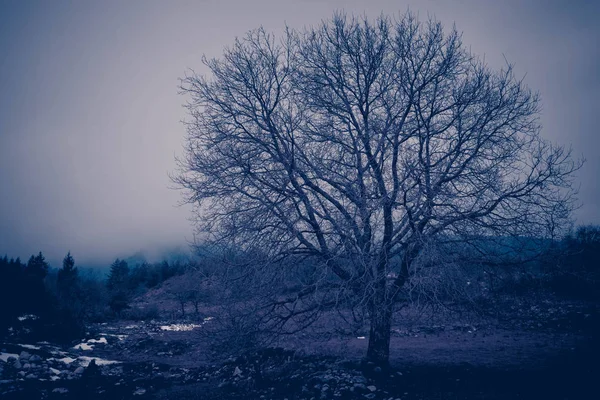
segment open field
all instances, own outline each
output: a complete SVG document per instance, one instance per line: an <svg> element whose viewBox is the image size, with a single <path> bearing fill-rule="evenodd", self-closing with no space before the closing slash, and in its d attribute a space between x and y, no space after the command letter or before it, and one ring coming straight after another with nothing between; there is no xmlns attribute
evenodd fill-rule
<svg viewBox="0 0 600 400"><path fill-rule="evenodd" d="M203 308L200 314L183 320L121 321L91 325L85 338L68 346L59 346L47 343L23 343L16 338L0 345L2 374L0 390L3 399L45 398L50 399L242 399L443 399L578 399L595 398L599 391L598 374L600 313L596 304L580 302L547 301L537 304L517 303L509 318L470 318L459 323L450 319L421 320L395 324L391 348L391 368L383 369L362 362L368 340L350 333L325 334L332 319L323 318L313 330L282 338L270 348L250 352L240 356L221 356L206 339L214 322L211 308Z"/></svg>

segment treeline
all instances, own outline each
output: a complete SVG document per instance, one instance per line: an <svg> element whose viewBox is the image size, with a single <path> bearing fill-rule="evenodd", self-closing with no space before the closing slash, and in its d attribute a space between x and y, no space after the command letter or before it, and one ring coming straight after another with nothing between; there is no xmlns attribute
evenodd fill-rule
<svg viewBox="0 0 600 400"><path fill-rule="evenodd" d="M131 268L126 261L117 258L111 265L109 274L105 284L109 294L108 306L113 313L120 316L123 311L129 308L129 303L132 297L139 294L148 289L155 287L164 281L174 276L183 274L186 270L190 268L190 263L182 263L178 261L171 263L164 261L158 263L152 264L145 262L138 264Z"/></svg>
<svg viewBox="0 0 600 400"><path fill-rule="evenodd" d="M21 262L20 258L9 260L7 255L0 259L0 331L4 332L8 329L11 322L15 320L20 316L27 314L40 315L46 315L50 313L51 309L50 303L51 297L45 287L45 279L48 274L49 266L41 252L36 256L32 255L27 263Z"/></svg>
<svg viewBox="0 0 600 400"><path fill-rule="evenodd" d="M592 225L587 225L579 227L573 232L548 250L542 260L543 269L546 274L546 280L552 290L561 295L589 300L600 300L600 226Z"/></svg>
<svg viewBox="0 0 600 400"><path fill-rule="evenodd" d="M113 317L120 317L134 297L172 277L181 274L190 267L190 263L179 262L137 263L131 267L125 260L117 259L111 264L108 277L77 267L74 259L70 252L64 257L61 268L57 270L50 267L43 254L40 252L25 263L18 258L0 257L0 337L10 334L27 334L41 340L67 340L82 334L85 322L92 321L97 322Z"/></svg>

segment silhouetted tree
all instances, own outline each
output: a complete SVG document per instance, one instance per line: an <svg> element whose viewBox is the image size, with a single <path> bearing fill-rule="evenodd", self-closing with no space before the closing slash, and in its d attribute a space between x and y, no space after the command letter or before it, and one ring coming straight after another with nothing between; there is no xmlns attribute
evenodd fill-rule
<svg viewBox="0 0 600 400"><path fill-rule="evenodd" d="M25 309L29 312L45 317L50 313L53 306L50 296L46 289L44 281L48 273L49 266L41 252L36 256L32 255L28 261L24 271L24 278L27 289L26 294L22 299Z"/></svg>
<svg viewBox="0 0 600 400"><path fill-rule="evenodd" d="M243 260L237 280L246 279L246 286L272 305L273 314L262 321L271 332L297 316L313 315L342 301L367 309L371 325L367 357L376 362L388 361L392 314L420 267L418 260L428 246L451 241L489 253L495 247L481 244L491 237L546 236L549 219L555 227L567 220L573 204L572 174L581 164L572 160L569 150L549 143L540 136L538 96L515 77L511 66L495 72L463 46L457 30L445 34L439 21L419 22L410 12L396 21L382 16L374 22L338 14L319 25L300 32L288 29L280 42L262 29L254 30L225 50L223 58L203 60L213 77L209 79L192 74L182 80L181 90L190 97L186 156L180 162L181 173L174 180L188 191L187 201L196 205L198 228L215 245L238 247L251 256ZM296 294L284 300L272 293L273 282L295 273L298 264L281 262L291 255L312 258L314 269L301 272L306 276Z"/></svg>
<svg viewBox="0 0 600 400"><path fill-rule="evenodd" d="M32 255L29 260L25 269L26 274L33 279L41 281L47 276L49 267L41 251L40 251L37 256Z"/></svg>
<svg viewBox="0 0 600 400"><path fill-rule="evenodd" d="M64 298L68 302L75 300L75 295L78 290L78 272L73 258L69 251L63 260L63 267L58 271L57 278L57 289L59 297Z"/></svg>
<svg viewBox="0 0 600 400"><path fill-rule="evenodd" d="M128 293L124 291L116 291L111 294L109 302L109 306L112 311L118 316L126 309L130 308L129 304L130 300Z"/></svg>
<svg viewBox="0 0 600 400"><path fill-rule="evenodd" d="M129 278L129 268L127 262L124 260L117 259L111 264L107 285L110 295L109 305L111 309L115 314L120 315L123 310L129 308L130 295Z"/></svg>
<svg viewBox="0 0 600 400"><path fill-rule="evenodd" d="M125 260L121 260L117 258L111 265L111 267L108 278L107 283L108 288L113 291L126 290L128 285L129 275L129 266Z"/></svg>
<svg viewBox="0 0 600 400"><path fill-rule="evenodd" d="M0 259L0 336L6 333L6 329L15 321L17 317L25 311L26 306L22 299L23 294L28 292L29 288L26 287L25 282L24 270L25 266L21 262L19 258L15 259L11 257L10 261L6 255Z"/></svg>

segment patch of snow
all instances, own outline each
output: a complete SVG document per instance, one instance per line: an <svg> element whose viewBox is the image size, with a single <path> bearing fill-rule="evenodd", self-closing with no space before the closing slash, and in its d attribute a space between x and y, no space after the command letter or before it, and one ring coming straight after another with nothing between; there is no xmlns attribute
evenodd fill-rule
<svg viewBox="0 0 600 400"><path fill-rule="evenodd" d="M93 345L94 343L101 344L107 344L107 339L104 337L99 338L101 339L91 339L87 341L88 344L92 343Z"/></svg>
<svg viewBox="0 0 600 400"><path fill-rule="evenodd" d="M121 363L120 361L108 360L102 359L97 357L93 357L79 356L78 360L81 366L86 367L87 367L92 360L95 360L97 366L108 365L117 364Z"/></svg>
<svg viewBox="0 0 600 400"><path fill-rule="evenodd" d="M60 379L60 377L55 375L53 376L52 377L51 375L50 380L55 381Z"/></svg>
<svg viewBox="0 0 600 400"><path fill-rule="evenodd" d="M214 317L212 317L208 316L210 317L206 317L202 320L204 320L204 322L206 322L210 321L214 319Z"/></svg>
<svg viewBox="0 0 600 400"><path fill-rule="evenodd" d="M57 375L60 374L61 371L57 369L50 367L49 370L53 373Z"/></svg>
<svg viewBox="0 0 600 400"><path fill-rule="evenodd" d="M14 357L18 359L19 357L19 355L17 354L8 353L4 353L0 352L0 360L2 360L6 363L9 357Z"/></svg>
<svg viewBox="0 0 600 400"><path fill-rule="evenodd" d="M173 324L169 325L165 325L161 326L160 327L161 330L170 331L190 331L196 328L201 326L202 325L192 324Z"/></svg>
<svg viewBox="0 0 600 400"><path fill-rule="evenodd" d="M128 335L120 334L114 334L104 333L100 333L100 335L105 336L109 336L118 338L121 341L128 337Z"/></svg>
<svg viewBox="0 0 600 400"><path fill-rule="evenodd" d="M56 359L56 361L62 362L66 364L70 364L76 360L76 359L69 357L65 357L61 359Z"/></svg>
<svg viewBox="0 0 600 400"><path fill-rule="evenodd" d="M33 345L27 344L18 344L18 346L20 346L24 348L33 350L37 350L42 349L40 348L42 347Z"/></svg>
<svg viewBox="0 0 600 400"><path fill-rule="evenodd" d="M124 329L133 329L138 327L138 325L127 325L129 326L125 326Z"/></svg>
<svg viewBox="0 0 600 400"><path fill-rule="evenodd" d="M73 349L82 350L84 351L93 350L93 346L91 346L86 343L81 343L73 347Z"/></svg>
<svg viewBox="0 0 600 400"><path fill-rule="evenodd" d="M356 338L362 340L366 339L366 337L364 336L360 336Z"/></svg>
<svg viewBox="0 0 600 400"><path fill-rule="evenodd" d="M31 314L26 314L18 317L19 322L20 321L24 321L29 319L34 320L38 319L38 316Z"/></svg>

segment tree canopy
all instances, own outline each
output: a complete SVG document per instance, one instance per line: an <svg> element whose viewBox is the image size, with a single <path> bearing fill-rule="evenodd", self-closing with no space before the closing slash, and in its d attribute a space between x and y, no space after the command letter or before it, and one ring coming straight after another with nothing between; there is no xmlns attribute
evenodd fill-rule
<svg viewBox="0 0 600 400"><path fill-rule="evenodd" d="M318 293L324 274L331 274L324 296L345 296L367 308L371 322L368 358L387 362L393 307L418 265L415 261L431 243L451 242L475 246L485 237L544 237L567 222L574 201L571 177L580 164L572 159L569 150L546 141L540 134L539 97L515 76L511 64L494 71L465 47L457 30L444 31L440 22L431 19L421 23L411 12L397 18L382 16L374 20L337 14L318 26L299 30L287 29L280 40L260 27L235 42L220 58L203 60L211 75L204 77L193 73L181 79L181 91L189 97L186 150L175 180L186 192L186 200L196 206L198 229L204 240L258 250L272 260L292 255L308 257L320 266L288 302L295 305Z"/></svg>

